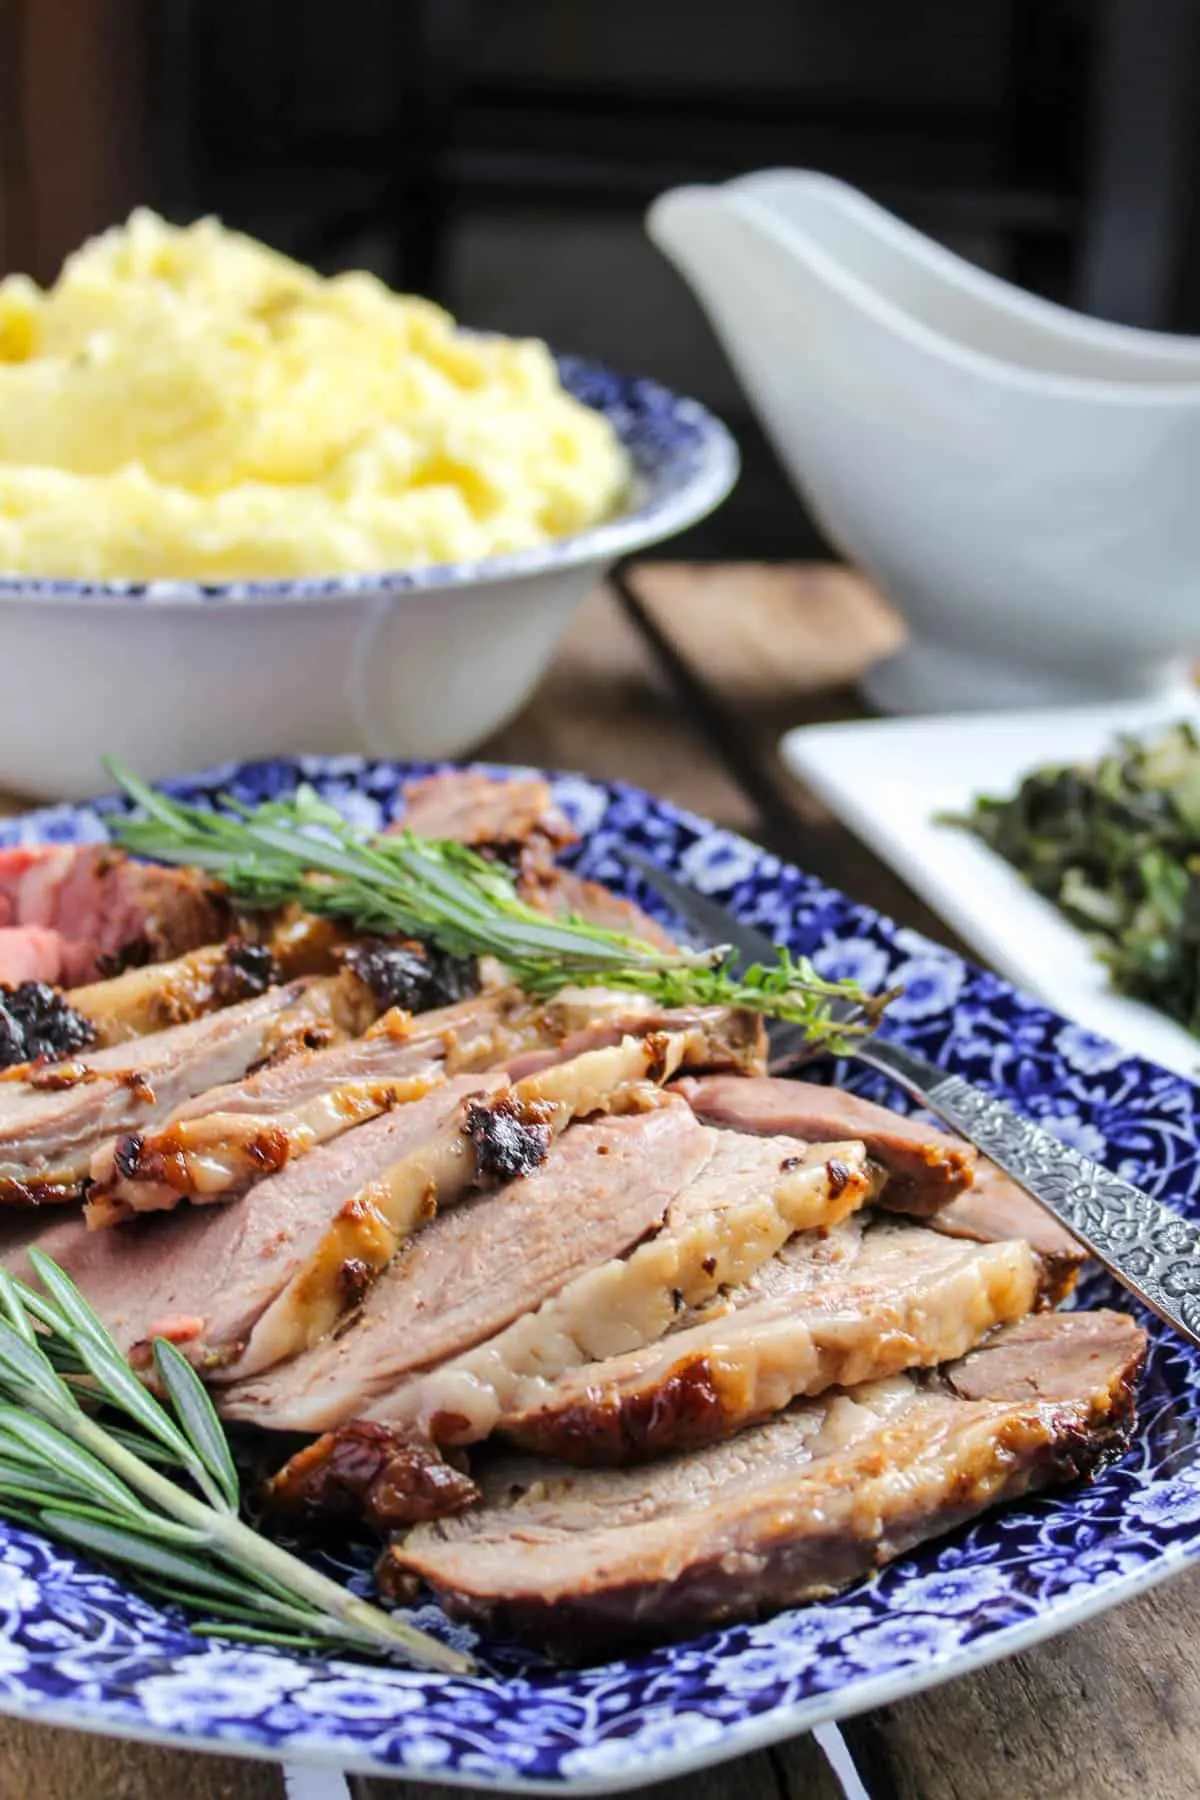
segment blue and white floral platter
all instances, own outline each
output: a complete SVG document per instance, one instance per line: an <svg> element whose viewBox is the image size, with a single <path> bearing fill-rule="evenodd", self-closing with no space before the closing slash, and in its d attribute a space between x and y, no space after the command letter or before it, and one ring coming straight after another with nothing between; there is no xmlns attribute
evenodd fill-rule
<svg viewBox="0 0 1200 1800"><path fill-rule="evenodd" d="M484 1786L606 1790L658 1781L893 1699L1033 1643L1149 1586L1200 1555L1200 1357L1150 1318L1151 1350L1132 1450L1092 1486L1002 1509L902 1559L833 1600L603 1666L565 1671L510 1646L487 1644L422 1607L419 1623L477 1651L484 1674L467 1680L225 1645L193 1637L180 1616L142 1599L96 1566L25 1531L0 1525L0 1710L48 1722L266 1756ZM905 985L888 1030L899 1039L1015 1103L1062 1137L1186 1212L1198 1205L1197 1089L1066 1022L979 970L736 837L637 789L559 776L554 791L583 834L575 866L655 907L630 879L619 851L632 844L830 973ZM317 758L231 766L170 785L173 791L204 802L225 789L250 802L281 794L305 778L365 826L387 819L409 766ZM98 840L109 804L59 808L0 823L0 843ZM366 1590L370 1554L347 1554L342 1574ZM1125 1304L1109 1283L1096 1277L1084 1299ZM879 1084L848 1067L837 1078L875 1092Z"/></svg>

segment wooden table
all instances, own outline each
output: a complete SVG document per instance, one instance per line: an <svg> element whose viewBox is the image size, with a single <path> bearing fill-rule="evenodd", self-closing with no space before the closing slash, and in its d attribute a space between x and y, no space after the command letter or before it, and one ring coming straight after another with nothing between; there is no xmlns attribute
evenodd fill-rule
<svg viewBox="0 0 1200 1800"><path fill-rule="evenodd" d="M488 755L636 781L758 839L904 921L946 941L949 935L918 901L785 774L773 751L782 729L797 723L851 716L862 711L850 685L857 671L898 639L899 625L863 581L832 567L646 565L623 588L592 596L537 696L520 718L487 747ZM1200 1790L1200 1686L1193 1621L1200 1606L1200 1570L1038 1649L944 1687L854 1720L823 1741L851 1760L845 1786L812 1738L763 1752L661 1791L669 1799L740 1800L834 1800L845 1791L874 1800L1188 1800ZM284 1800L284 1775L272 1766L125 1744L0 1719L0 1800L158 1800L175 1792L196 1800ZM454 1791L359 1779L349 1785L357 1800L447 1800ZM321 1779L310 1800L346 1800L340 1781Z"/></svg>

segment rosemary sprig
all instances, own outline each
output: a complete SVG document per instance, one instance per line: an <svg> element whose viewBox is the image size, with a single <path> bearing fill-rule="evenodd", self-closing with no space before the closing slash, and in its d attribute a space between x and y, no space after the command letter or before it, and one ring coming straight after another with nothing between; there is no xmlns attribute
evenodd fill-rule
<svg viewBox="0 0 1200 1800"><path fill-rule="evenodd" d="M358 831L310 788L301 786L293 798L248 808L227 797L227 811L211 812L166 797L111 761L104 766L142 813L112 821L113 835L135 853L164 862L195 866L218 878L246 906L267 908L292 902L374 934L414 936L456 956L492 956L504 964L517 984L529 993L550 993L565 985L603 985L647 994L666 1006L710 1004L746 1009L801 1026L811 1042L838 1051L872 1030L890 996L869 995L854 982L823 980L808 960L782 950L775 966L756 965L737 974L728 950L667 950L575 917L552 919L522 899L508 870L455 841L421 838L408 831L371 835Z"/></svg>
<svg viewBox="0 0 1200 1800"><path fill-rule="evenodd" d="M96 1315L59 1265L34 1248L29 1253L40 1291L0 1268L0 1511L128 1570L143 1587L214 1616L198 1629L247 1640L384 1655L446 1672L469 1673L470 1660L353 1595L241 1522L238 1475L219 1418L199 1377L178 1350L163 1338L154 1341L154 1364L162 1402L139 1382ZM109 1410L124 1416L120 1427L105 1422ZM185 1478L187 1486L163 1472L166 1467Z"/></svg>

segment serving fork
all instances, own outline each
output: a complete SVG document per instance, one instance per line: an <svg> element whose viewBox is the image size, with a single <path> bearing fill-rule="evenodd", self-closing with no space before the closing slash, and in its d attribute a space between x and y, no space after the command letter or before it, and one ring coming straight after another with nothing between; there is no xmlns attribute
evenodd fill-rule
<svg viewBox="0 0 1200 1800"><path fill-rule="evenodd" d="M886 1076L999 1166L1072 1234L1122 1284L1191 1343L1200 1348L1200 1224L1177 1213L1061 1141L1003 1101L876 1032L850 1041L846 1053ZM777 961L778 947L762 933L639 854L627 849L622 855L706 946L729 946L738 969ZM767 1025L772 1072L790 1070L814 1054L800 1027L776 1021ZM857 1009L849 1002L834 1002L833 1017L853 1024Z"/></svg>

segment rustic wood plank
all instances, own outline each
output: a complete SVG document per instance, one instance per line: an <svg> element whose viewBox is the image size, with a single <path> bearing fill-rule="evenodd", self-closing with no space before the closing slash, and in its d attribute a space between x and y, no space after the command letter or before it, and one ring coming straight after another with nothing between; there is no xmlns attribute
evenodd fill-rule
<svg viewBox="0 0 1200 1800"><path fill-rule="evenodd" d="M64 257L86 238L122 219L148 192L149 70L149 7L145 0L9 0L11 78L18 86L11 102L10 136L19 132L19 204L7 250L11 263L46 283L54 278Z"/></svg>
<svg viewBox="0 0 1200 1800"><path fill-rule="evenodd" d="M734 1800L810 1800L841 1800L843 1790L814 1740L802 1737L786 1748L786 1761L779 1750L761 1752L643 1790L655 1800ZM486 1791L357 1777L352 1784L355 1800L461 1800L481 1800Z"/></svg>
<svg viewBox="0 0 1200 1800"><path fill-rule="evenodd" d="M863 576L828 564L761 565L635 564L618 582L629 615L642 630L729 769L758 807L769 844L836 886L959 950L963 947L944 923L887 867L841 825L821 802L786 771L776 752L780 736L793 726L869 716L852 683L867 666L899 644L903 630L897 617Z"/></svg>
<svg viewBox="0 0 1200 1800"><path fill-rule="evenodd" d="M943 1687L846 1723L843 1731L873 1800L1078 1800L1130 1800L1184 1800L1196 1792L1200 1753L1200 1674L1195 1653L1196 1621L1200 1607L1200 1570L1195 1570L1042 1646Z"/></svg>
<svg viewBox="0 0 1200 1800"><path fill-rule="evenodd" d="M160 1748L0 1717L0 1795L6 1800L145 1800L162 1800L169 1795L187 1796L187 1800L285 1800L281 1771L273 1764Z"/></svg>

